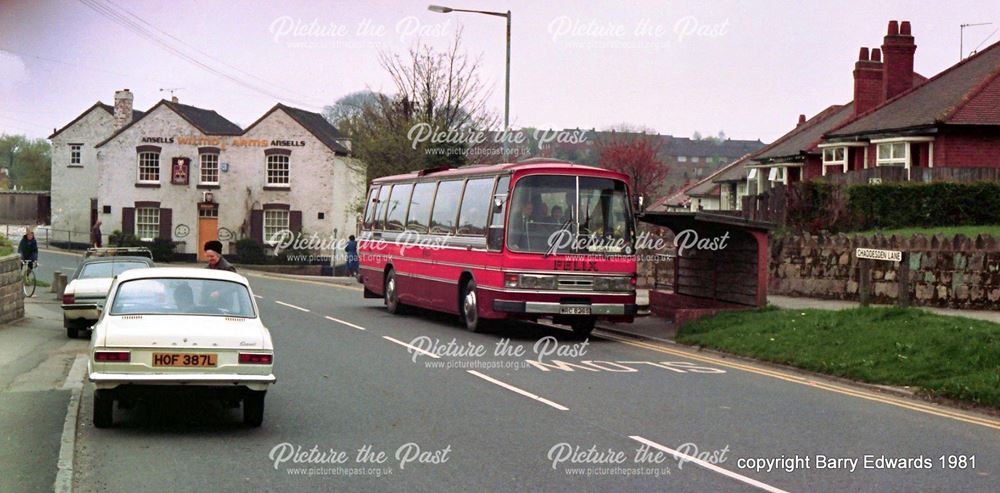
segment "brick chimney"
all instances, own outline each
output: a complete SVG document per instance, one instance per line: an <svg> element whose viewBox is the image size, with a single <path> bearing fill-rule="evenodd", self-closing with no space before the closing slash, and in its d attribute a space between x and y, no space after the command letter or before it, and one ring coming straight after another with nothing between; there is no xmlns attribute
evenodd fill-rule
<svg viewBox="0 0 1000 493"><path fill-rule="evenodd" d="M115 92L114 103L114 128L117 130L131 123L133 112L133 95L128 88Z"/></svg>
<svg viewBox="0 0 1000 493"><path fill-rule="evenodd" d="M910 21L903 21L899 23L894 20L889 22L887 34L884 39L882 49L885 59L883 66L883 101L889 100L895 96L912 88L913 82L913 65L916 46L911 31Z"/></svg>
<svg viewBox="0 0 1000 493"><path fill-rule="evenodd" d="M804 124L806 121L806 117L804 114L800 114L798 118L798 121L796 126L800 126Z"/></svg>
<svg viewBox="0 0 1000 493"><path fill-rule="evenodd" d="M854 115L856 116L866 112L879 105L883 101L883 66L880 49L876 48L870 50L866 47L861 47L854 71Z"/></svg>

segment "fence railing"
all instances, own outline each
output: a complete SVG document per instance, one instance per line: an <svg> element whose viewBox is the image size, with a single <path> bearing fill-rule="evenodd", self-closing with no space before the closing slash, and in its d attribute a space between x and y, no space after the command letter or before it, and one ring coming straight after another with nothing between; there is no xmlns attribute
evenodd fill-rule
<svg viewBox="0 0 1000 493"><path fill-rule="evenodd" d="M905 168L897 166L883 166L842 173L828 174L820 179L832 183L850 185L859 185L870 184L874 182L888 183L907 182L956 182L967 183L981 181L1000 181L1000 168L986 167L971 167L967 168L955 167L948 167L928 168L924 167L912 168L909 172L909 177Z"/></svg>
<svg viewBox="0 0 1000 493"><path fill-rule="evenodd" d="M75 250L84 250L92 246L91 239L91 232L86 232L58 229L54 229L47 226L38 226L6 224L2 226L3 234L16 245L29 228L35 233L35 239L41 247L50 247L55 246L61 248ZM102 233L102 244L110 247L110 235Z"/></svg>

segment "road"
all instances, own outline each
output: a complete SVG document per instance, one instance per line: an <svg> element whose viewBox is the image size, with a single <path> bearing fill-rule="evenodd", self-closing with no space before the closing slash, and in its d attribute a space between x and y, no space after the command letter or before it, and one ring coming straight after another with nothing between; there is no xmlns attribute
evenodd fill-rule
<svg viewBox="0 0 1000 493"><path fill-rule="evenodd" d="M209 402L181 400L117 411L115 428L98 430L92 427L92 389L84 387L76 449L75 484L79 491L174 490L216 489L282 491L942 491L997 491L1000 484L1000 421L914 401L884 396L851 386L700 354L675 345L638 342L599 332L582 342L564 330L537 324L511 324L484 335L462 331L452 317L422 313L400 316L387 315L378 300L363 300L359 290L320 283L250 275L263 318L275 339L277 383L268 395L263 428L243 428L238 411ZM975 456L975 468L943 468L940 456ZM45 253L42 266L72 267L74 259ZM414 351L406 344L441 354L437 359ZM909 459L904 469L883 460ZM12 417L2 414L5 429Z"/></svg>

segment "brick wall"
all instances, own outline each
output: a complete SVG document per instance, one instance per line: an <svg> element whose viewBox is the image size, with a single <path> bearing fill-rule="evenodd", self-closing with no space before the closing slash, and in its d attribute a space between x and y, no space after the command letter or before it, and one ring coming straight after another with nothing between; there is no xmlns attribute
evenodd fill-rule
<svg viewBox="0 0 1000 493"><path fill-rule="evenodd" d="M858 262L853 252L858 247L910 251L910 299L914 305L975 309L995 309L1000 307L1000 241L990 236L968 237L957 235L953 237L917 235L911 238L832 235L813 236L804 234L773 241L770 270L769 293L775 294L858 301ZM893 304L898 298L898 263L872 261L872 302Z"/></svg>
<svg viewBox="0 0 1000 493"><path fill-rule="evenodd" d="M21 263L18 255L14 254L3 257L0 257L0 324L5 323L23 318L24 314L24 298L22 290L20 273Z"/></svg>

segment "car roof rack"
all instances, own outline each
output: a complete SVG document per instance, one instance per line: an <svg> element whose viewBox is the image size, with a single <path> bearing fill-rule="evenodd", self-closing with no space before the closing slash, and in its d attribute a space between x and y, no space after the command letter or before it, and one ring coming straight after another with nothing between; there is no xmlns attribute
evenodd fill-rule
<svg viewBox="0 0 1000 493"><path fill-rule="evenodd" d="M99 257L132 256L140 256L152 259L153 257L151 250L146 247L105 247L101 248L87 248L84 258Z"/></svg>

